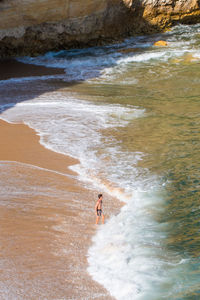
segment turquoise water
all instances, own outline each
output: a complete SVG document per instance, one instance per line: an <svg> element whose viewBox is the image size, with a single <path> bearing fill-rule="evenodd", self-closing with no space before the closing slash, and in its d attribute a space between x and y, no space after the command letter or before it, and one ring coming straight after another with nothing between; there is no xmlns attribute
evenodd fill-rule
<svg viewBox="0 0 200 300"><path fill-rule="evenodd" d="M92 189L100 189L116 196L126 204L118 215L113 217L102 227L98 230L88 254L89 272L93 278L105 286L116 299L200 299L200 191L200 130L200 25L188 26L181 25L162 35L146 36L129 39L120 44L106 47L81 50L62 51L58 53L49 53L44 56L35 58L22 58L23 61L39 64L65 68L67 73L61 78L54 78L54 83L50 80L49 85L54 84L60 90L47 93L24 102L1 114L2 118L12 122L23 122L36 129L40 133L41 141L44 146L65 154L69 154L79 159L81 164L75 167L81 180L85 180ZM153 46L154 41L161 39L168 41L168 46L163 48ZM72 80L74 85L68 85Z"/></svg>

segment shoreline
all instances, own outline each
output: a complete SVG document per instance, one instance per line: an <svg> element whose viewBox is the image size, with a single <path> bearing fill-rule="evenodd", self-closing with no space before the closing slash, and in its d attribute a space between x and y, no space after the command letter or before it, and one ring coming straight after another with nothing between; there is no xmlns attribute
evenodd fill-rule
<svg viewBox="0 0 200 300"><path fill-rule="evenodd" d="M27 280L27 273L29 273L34 287L34 282L39 280L47 282L48 286L52 286L45 291L45 287L41 284L40 292L42 296L51 299L55 299L55 297L66 299L73 297L77 299L88 297L103 299L113 299L107 291L90 277L87 271L87 257L88 249L91 244L92 237L96 232L94 209L95 200L96 193L86 189L76 179L72 178L75 174L68 167L79 162L75 159L54 152L45 148L39 144L39 138L34 130L23 124L10 124L0 119L0 160L8 163L9 167L13 165L19 173L26 177L32 171L31 184L38 180L42 186L48 185L49 181L53 181L59 191L63 191L64 199L53 197L50 204L47 197L41 197L26 194L29 198L28 202L23 196L18 199L13 198L9 201L6 199L2 199L9 205L1 205L0 222L1 257L6 264L0 276L1 281L4 286L8 288L5 278L11 277L15 271L19 282L14 282L11 290L7 296L12 298L16 296L22 285L22 294L26 299L39 296L36 294L32 294L32 288L29 292L25 291L25 283L23 295L23 285ZM45 178L45 169L61 172L66 174L66 176L49 172L47 178ZM113 203L108 199L107 209L109 215L113 209ZM33 206L27 214L22 211L31 204ZM10 264L10 258L18 267L13 270ZM14 236L14 248L10 246L10 243ZM34 166L42 167L44 170L36 170ZM8 208L14 202L15 209ZM22 265L18 263L19 258L24 261ZM48 248L53 243L54 245L50 252ZM38 267L34 269L29 266L33 264ZM38 271L40 265L45 272ZM15 162L21 162L19 169ZM24 163L34 167L29 170L29 166L24 165ZM52 236L59 242L55 244ZM87 201L88 198L94 200L94 201ZM37 224L36 220L42 220ZM70 253L67 256L62 253ZM65 268L61 271L64 263ZM48 269L50 264L53 268ZM27 250L29 254L27 258ZM40 250L38 253L38 246ZM52 278L52 271L54 275Z"/></svg>
<svg viewBox="0 0 200 300"><path fill-rule="evenodd" d="M8 161L15 161L36 166L49 170L56 171L68 175L74 175L77 174L67 167L80 163L78 160L71 157L60 154L45 148L40 143L40 138L35 131L26 125L22 124L13 124L2 120L0 115L0 141L3 141L3 143L0 142L0 156L1 160ZM14 147L8 150L8 145L12 145L14 141Z"/></svg>
<svg viewBox="0 0 200 300"><path fill-rule="evenodd" d="M64 69L47 67L43 66L40 66L32 64L28 64L20 62L14 59L0 59L0 80L5 80L13 78L19 78L26 77L39 76L52 75L65 74Z"/></svg>

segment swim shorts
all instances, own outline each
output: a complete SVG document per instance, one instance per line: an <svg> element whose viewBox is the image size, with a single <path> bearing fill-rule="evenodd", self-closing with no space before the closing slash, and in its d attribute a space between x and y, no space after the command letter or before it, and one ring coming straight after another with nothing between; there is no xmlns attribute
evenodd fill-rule
<svg viewBox="0 0 200 300"><path fill-rule="evenodd" d="M102 210L101 209L97 209L97 216L101 216L102 212Z"/></svg>

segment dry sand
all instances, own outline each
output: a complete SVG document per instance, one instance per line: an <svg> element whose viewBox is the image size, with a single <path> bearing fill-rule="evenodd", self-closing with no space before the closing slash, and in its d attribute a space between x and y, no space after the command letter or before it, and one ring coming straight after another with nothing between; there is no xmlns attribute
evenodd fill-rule
<svg viewBox="0 0 200 300"><path fill-rule="evenodd" d="M27 190L29 185L49 187L59 191L59 198L53 193L50 198L28 192L26 197L17 195L7 199L1 198L0 221L0 250L1 264L0 281L1 299L112 299L105 289L91 279L87 272L87 252L96 229L94 209L96 193L85 189L67 167L78 162L75 159L58 154L46 149L39 144L39 138L33 130L22 124L10 124L0 120L0 161L11 161L7 165L15 165L12 178L14 184L19 175L26 177L27 186L20 187ZM109 198L105 206L108 213L113 212L113 205ZM68 174L67 177L46 169ZM23 164L15 164L14 161L20 162ZM37 166L45 169L30 167Z"/></svg>

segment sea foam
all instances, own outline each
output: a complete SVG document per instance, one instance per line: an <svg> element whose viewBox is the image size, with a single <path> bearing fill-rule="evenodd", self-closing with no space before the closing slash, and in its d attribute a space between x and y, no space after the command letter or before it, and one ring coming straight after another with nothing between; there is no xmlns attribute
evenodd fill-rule
<svg viewBox="0 0 200 300"><path fill-rule="evenodd" d="M191 28L191 26L183 25L175 26L172 31L151 36L146 36L134 37L124 40L124 42L107 46L82 49L63 50L56 52L49 52L44 55L36 57L22 57L17 59L22 62L49 67L62 68L67 72L62 80L69 81L82 81L101 78L105 83L107 79L110 82L115 79L120 84L124 83L118 79L118 74L127 70L130 65L155 64L162 62L167 63L172 59L182 57L184 54L189 53L199 58L199 52L198 45L196 45L196 35L200 30L199 23ZM154 47L154 42L160 39L164 39L168 44L167 47ZM136 78L128 80L133 84L137 83ZM97 83L102 83L102 80L97 80ZM125 80L124 84L131 84Z"/></svg>
<svg viewBox="0 0 200 300"><path fill-rule="evenodd" d="M116 143L114 138L108 138L103 136L102 131L111 128L117 128L126 126L130 121L135 119L144 115L144 110L131 106L124 107L120 105L112 104L96 104L71 98L66 93L56 92L51 93L46 93L33 100L21 102L13 106L2 106L2 111L1 118L7 121L16 123L21 122L36 130L40 137L40 143L47 148L59 153L70 155L80 160L81 164L74 167L79 173L83 180L96 181L98 186L100 180L103 185L101 179L106 178L113 183L117 179L115 167L121 156L121 167L127 174L125 181L129 180L130 169L130 164L135 165L142 154L138 153L132 154L124 153ZM103 151L99 151L102 143L102 138L108 139ZM128 163L123 162L125 156ZM105 172L106 169L110 171L107 175Z"/></svg>
<svg viewBox="0 0 200 300"><path fill-rule="evenodd" d="M89 272L92 277L107 288L116 299L140 299L147 300L173 299L174 284L177 280L177 274L181 274L187 266L187 261L165 249L163 241L166 240L168 224L158 222L155 216L164 210L165 204L165 195L163 186L158 176L153 176L148 170L138 167L138 162L144 157L145 153L125 151L117 140L111 135L107 136L106 132L111 129L116 130L146 115L145 110L134 106L98 103L78 100L69 96L66 92L43 93L44 94L32 100L19 103L13 106L2 107L1 118L10 122L22 122L35 129L40 137L40 141L45 147L57 152L70 155L80 160L80 164L72 167L79 173L80 179L87 182L91 188L99 189L109 193L125 203L119 214L112 217L104 226L100 226L93 240L93 244L88 252ZM196 42L195 36L200 30L199 24L194 27L180 25L172 29L172 31L164 34L151 37L139 37L125 40L123 43L100 48L54 52L35 58L20 58L24 62L66 69L65 81L80 80L86 80L97 84L122 83L122 75L130 68L141 66L153 67L158 63L164 63L164 69L167 73L166 65L170 63L171 58L181 57L188 52L198 57L199 51ZM159 48L153 47L153 43L161 37L169 43L166 48ZM137 84L138 78L125 78L124 83ZM123 53L119 51L133 47L133 53Z"/></svg>

